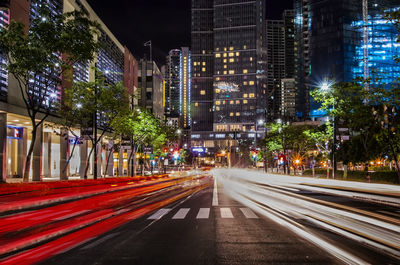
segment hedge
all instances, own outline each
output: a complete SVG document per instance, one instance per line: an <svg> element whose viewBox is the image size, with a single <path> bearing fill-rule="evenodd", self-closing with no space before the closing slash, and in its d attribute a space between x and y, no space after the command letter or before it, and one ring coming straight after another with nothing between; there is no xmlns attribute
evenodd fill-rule
<svg viewBox="0 0 400 265"><path fill-rule="evenodd" d="M376 171L374 172L370 172L370 180L371 182L380 183L384 183L399 184L399 180L396 171ZM348 171L348 175L346 179L347 180L363 181L367 181L367 172L363 171ZM319 169L315 169L315 175L321 177L326 177L327 170L318 168ZM343 179L343 172L342 170L338 170L335 177L338 179ZM305 176L312 176L312 169L308 169L303 172L304 177ZM330 178L332 175L332 171L330 168Z"/></svg>

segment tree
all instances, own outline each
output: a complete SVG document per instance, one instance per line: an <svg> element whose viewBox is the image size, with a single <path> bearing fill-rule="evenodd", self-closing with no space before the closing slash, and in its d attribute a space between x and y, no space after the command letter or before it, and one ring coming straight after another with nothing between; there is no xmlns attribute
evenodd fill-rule
<svg viewBox="0 0 400 265"><path fill-rule="evenodd" d="M168 137L171 137L170 141L174 137L170 131L170 129L162 125L161 121L149 112L138 108L117 116L112 125L115 134L122 138L130 139L131 143L131 149L132 151L128 160L128 164L132 166L131 174L132 176L136 174L136 155L139 149L139 148L152 147L154 153L161 150L164 145L168 140Z"/></svg>
<svg viewBox="0 0 400 265"><path fill-rule="evenodd" d="M129 110L129 106L127 90L121 83L114 84L108 83L102 73L96 70L96 80L92 82L80 82L74 83L72 87L64 89L65 99L58 112L61 118L62 127L70 131L73 127L81 129L81 136L86 137L93 145L87 158L84 177L86 179L91 155L97 158L97 150L93 153L94 149L101 141L106 133L112 133L113 127L117 119L125 114ZM94 137L91 130L95 125L101 129L100 134ZM94 176L95 180L98 177Z"/></svg>
<svg viewBox="0 0 400 265"><path fill-rule="evenodd" d="M57 86L61 85L61 76L71 75L71 70L74 64L87 62L92 60L99 46L95 37L99 33L100 25L90 20L82 12L74 11L59 15L53 13L43 4L39 11L39 16L31 21L30 29L26 33L26 26L18 22L12 21L8 27L0 30L0 49L8 58L7 70L17 80L19 89L28 115L31 121L32 129L32 139L27 153L23 181L29 181L31 158L36 140L38 128L54 110L54 105L59 98Z"/></svg>

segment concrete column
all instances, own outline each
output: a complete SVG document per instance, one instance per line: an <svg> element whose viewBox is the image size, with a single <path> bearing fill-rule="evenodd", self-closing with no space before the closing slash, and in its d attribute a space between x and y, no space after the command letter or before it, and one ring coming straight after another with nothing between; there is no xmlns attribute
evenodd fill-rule
<svg viewBox="0 0 400 265"><path fill-rule="evenodd" d="M69 158L69 135L67 130L63 130L62 132L61 130L60 141L60 180L68 180L69 172L69 167L66 168L66 170L64 170L66 166L68 158Z"/></svg>
<svg viewBox="0 0 400 265"><path fill-rule="evenodd" d="M86 166L86 162L88 154L88 141L86 140L82 140L83 143L82 144L80 147L80 161L81 159L80 168L80 177L83 178L84 178L84 175Z"/></svg>
<svg viewBox="0 0 400 265"><path fill-rule="evenodd" d="M97 164L97 178L101 178L102 176L102 167L103 163L102 158L102 146L100 142L97 145L97 160L96 158Z"/></svg>
<svg viewBox="0 0 400 265"><path fill-rule="evenodd" d="M44 132L43 137L43 176L48 177L48 178L51 177L51 133L49 132Z"/></svg>
<svg viewBox="0 0 400 265"><path fill-rule="evenodd" d="M42 169L42 154L43 134L43 125L40 125L37 129L36 135L36 139L33 150L32 167L32 180L35 181L41 181Z"/></svg>
<svg viewBox="0 0 400 265"><path fill-rule="evenodd" d="M17 175L21 176L22 177L24 173L26 158L27 152L28 134L28 130L27 128L23 128L22 131L21 139L19 139L18 144L18 162Z"/></svg>
<svg viewBox="0 0 400 265"><path fill-rule="evenodd" d="M7 145L7 114L5 113L0 113L0 182L6 182L7 155L6 149Z"/></svg>
<svg viewBox="0 0 400 265"><path fill-rule="evenodd" d="M124 151L122 147L121 146L119 153L119 157L118 170L118 174L119 176L123 176L123 158L124 160L123 155Z"/></svg>

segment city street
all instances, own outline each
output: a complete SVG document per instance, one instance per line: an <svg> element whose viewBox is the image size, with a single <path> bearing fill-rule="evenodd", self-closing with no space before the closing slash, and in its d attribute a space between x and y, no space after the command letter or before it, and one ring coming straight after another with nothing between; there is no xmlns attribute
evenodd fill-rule
<svg viewBox="0 0 400 265"><path fill-rule="evenodd" d="M1 220L1 242L10 244L9 251L2 247L0 264L211 264L394 264L399 262L400 205L399 192L396 186L359 183L354 189L349 181L346 190L340 187L343 182L305 178L268 175L254 171L219 169L206 175L195 172L187 177L161 179L147 185L141 184L134 188L125 189L78 200L18 213L5 214ZM51 231L58 231L56 235L47 238L13 251L11 245L16 249L17 243L41 233L50 235ZM368 193L368 187L373 188L373 193Z"/></svg>

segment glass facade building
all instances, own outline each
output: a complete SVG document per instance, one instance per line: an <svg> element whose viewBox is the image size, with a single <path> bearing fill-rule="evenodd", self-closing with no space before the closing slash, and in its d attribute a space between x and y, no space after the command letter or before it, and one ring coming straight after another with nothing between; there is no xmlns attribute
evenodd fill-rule
<svg viewBox="0 0 400 265"><path fill-rule="evenodd" d="M310 3L311 20L310 43L310 85L311 89L318 88L323 80L327 79L337 82L352 82L358 77L363 77L364 70L363 55L364 46L363 39L363 21L361 1L355 0L334 0L330 1L312 0ZM393 58L399 51L399 46L396 42L397 33L393 25L388 21L383 18L384 10L400 6L399 1L389 0L370 0L368 8L368 32L369 38L368 49L369 69L371 77L375 77L384 78L379 82L390 83L399 76L399 65L395 63ZM318 110L319 105L311 100L311 107L310 116L316 118L325 115Z"/></svg>
<svg viewBox="0 0 400 265"><path fill-rule="evenodd" d="M369 62L369 75L373 81L371 85L390 84L400 78L400 64L395 61L395 58L399 56L400 52L400 43L397 42L398 33L392 21L385 19L381 13L371 13L368 19L368 30L369 40L368 44ZM364 71L364 63L363 59L364 43L360 42L355 47L355 54L354 58L355 62L351 69L352 79L363 77ZM355 21L351 24L361 36L363 29L363 20L359 21ZM400 7L388 9L392 11L399 10ZM379 80L379 82L373 80Z"/></svg>
<svg viewBox="0 0 400 265"><path fill-rule="evenodd" d="M7 57L5 54L0 51L0 99L1 101L5 101L7 100L8 80L8 72L6 68L7 62ZM9 10L0 10L0 28L4 28L9 25L10 20Z"/></svg>

